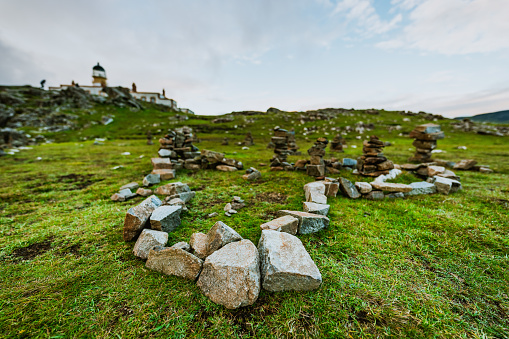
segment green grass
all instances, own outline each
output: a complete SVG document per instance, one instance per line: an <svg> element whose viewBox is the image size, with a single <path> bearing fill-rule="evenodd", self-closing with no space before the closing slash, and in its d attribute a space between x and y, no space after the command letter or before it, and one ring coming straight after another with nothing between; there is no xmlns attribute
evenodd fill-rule
<svg viewBox="0 0 509 339"><path fill-rule="evenodd" d="M438 144L447 153L437 154L444 160L476 159L494 169L497 173L459 172L464 190L452 195L415 196L402 200L350 200L344 197L331 198L330 227L318 233L299 237L321 271L324 283L317 291L273 293L262 291L254 306L231 311L208 300L193 282L147 270L132 253L133 243L122 242L123 219L128 208L142 201L142 197L122 203L113 203L109 198L122 184L139 181L151 171L150 159L159 147L146 145L142 135L146 127L159 123L152 131L158 137L166 128L184 124L152 115L155 111L134 112L116 108L115 123L107 126L94 126L76 133L59 134L59 138L68 142L40 146L0 159L0 337L12 338L143 337L181 338L224 337L382 337L507 338L509 331L509 183L509 152L506 139L452 131L449 120L439 121L448 136ZM211 117L197 117L184 123L199 129L208 124L208 133L199 132L199 148L220 151L262 171L263 179L250 184L241 179L241 172L227 173L206 170L198 172L179 171L177 180L188 183L198 193L183 216L181 228L170 234L169 243L188 240L192 233L206 231L220 219L256 244L260 236L259 224L272 219L278 209L302 209L303 185L312 179L301 172L273 172L257 164L269 161L273 151L265 149L273 126L291 127L293 120L298 133L314 124L325 130L297 140L304 154L316 138L326 132L333 138L331 127L344 127L360 120L378 125L372 133L394 144L384 153L397 163L404 163L413 153L410 139L398 136L400 131L388 132L386 126L396 120L407 133L422 120L403 121L404 116L385 111L378 116L367 116L355 111L353 116L340 117L331 124L324 121L299 125L298 112L281 115L235 116L235 121L224 124L210 124ZM222 208L235 194L246 200L247 206L231 218L223 217ZM355 158L361 154L361 142L352 133L346 141L357 146L334 156ZM246 131L252 131L257 144L246 151L233 143L243 140ZM23 261L17 254L29 245L39 248L38 255ZM77 141L83 137L109 137L103 146L94 146L91 141ZM371 181L342 170L341 176L356 181ZM410 174L404 174L399 182L419 181ZM229 146L220 146L223 136L231 138ZM206 219L211 212L219 212L218 218ZM460 145L468 146L468 151L455 149ZM245 119L256 119L254 123L244 123ZM228 135L221 132L224 127L230 129ZM306 155L290 157L294 161ZM113 171L118 164L125 167ZM120 155L127 150L131 155Z"/></svg>

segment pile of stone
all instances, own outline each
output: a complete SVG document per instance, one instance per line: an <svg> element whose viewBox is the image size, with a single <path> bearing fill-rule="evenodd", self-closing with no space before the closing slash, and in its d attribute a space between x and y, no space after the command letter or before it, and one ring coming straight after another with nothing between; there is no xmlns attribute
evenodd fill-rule
<svg viewBox="0 0 509 339"><path fill-rule="evenodd" d="M306 171L308 175L316 177L323 177L325 174L325 163L323 159L325 154L325 150L328 144L328 140L323 137L319 137L316 141L312 147L306 152L311 156L310 163L306 167Z"/></svg>
<svg viewBox="0 0 509 339"><path fill-rule="evenodd" d="M254 145L254 140L252 136L251 132L248 132L245 137L244 141L242 143L243 146L250 146Z"/></svg>
<svg viewBox="0 0 509 339"><path fill-rule="evenodd" d="M207 233L192 233L189 243L179 242L170 247L165 247L169 236L164 230L144 229L137 240L133 251L136 256L146 260L146 268L168 275L172 275L195 281L203 293L212 301L222 305L229 309L252 305L257 299L261 288L271 291L287 291L292 290L301 291L317 289L323 280L317 267L298 238L288 233L264 229L257 248L250 240L244 239L235 230L219 220Z"/></svg>
<svg viewBox="0 0 509 339"><path fill-rule="evenodd" d="M257 168L251 167L250 168L246 170L246 174L243 175L242 178L249 181L253 181L257 180L261 178L261 172L256 169Z"/></svg>
<svg viewBox="0 0 509 339"><path fill-rule="evenodd" d="M333 139L331 142L330 150L334 152L343 152L343 145L347 144L346 143L346 140L339 134L337 134Z"/></svg>
<svg viewBox="0 0 509 339"><path fill-rule="evenodd" d="M113 194L111 197L111 200L117 202L122 202L128 200L137 196L137 192L133 194L132 190L135 190L139 188L139 187L138 183L134 182L123 185L123 186L120 187L118 192Z"/></svg>
<svg viewBox="0 0 509 339"><path fill-rule="evenodd" d="M245 207L246 205L243 199L242 199L238 196L234 196L232 201L228 203L224 206L224 214L229 217L234 214L237 214L239 210Z"/></svg>
<svg viewBox="0 0 509 339"><path fill-rule="evenodd" d="M358 173L364 176L369 176L376 177L384 174L388 174L390 170L394 168L393 162L387 159L382 153L385 146L384 142L380 140L377 136L370 136L369 141L365 140L363 143L363 155L357 159L357 167Z"/></svg>
<svg viewBox="0 0 509 339"><path fill-rule="evenodd" d="M301 155L301 153L302 152L298 151L299 147L296 143L295 133L295 129L293 128L291 128L291 130L287 132L288 140L288 148L290 152L290 155Z"/></svg>
<svg viewBox="0 0 509 339"><path fill-rule="evenodd" d="M271 142L274 146L274 154L271 160L270 164L271 170L293 170L293 167L287 160L288 155L292 154L292 152L289 148L289 134L287 130L276 127L274 130L274 135L271 139Z"/></svg>
<svg viewBox="0 0 509 339"><path fill-rule="evenodd" d="M414 156L409 159L409 161L416 162L431 162L432 155L432 151L436 148L437 144L437 140L444 138L444 134L441 130L440 125L430 123L417 126L409 135L411 138L415 138L413 144L416 148L416 152Z"/></svg>

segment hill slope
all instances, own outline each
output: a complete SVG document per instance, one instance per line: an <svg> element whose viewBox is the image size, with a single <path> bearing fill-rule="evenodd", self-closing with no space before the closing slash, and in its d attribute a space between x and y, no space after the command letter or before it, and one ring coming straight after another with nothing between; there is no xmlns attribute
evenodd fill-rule
<svg viewBox="0 0 509 339"><path fill-rule="evenodd" d="M457 117L456 119L460 120L466 118L467 118L473 121L480 122L502 123L506 123L505 124L509 123L509 110L503 110L505 111L500 111L496 112L480 114L469 117Z"/></svg>

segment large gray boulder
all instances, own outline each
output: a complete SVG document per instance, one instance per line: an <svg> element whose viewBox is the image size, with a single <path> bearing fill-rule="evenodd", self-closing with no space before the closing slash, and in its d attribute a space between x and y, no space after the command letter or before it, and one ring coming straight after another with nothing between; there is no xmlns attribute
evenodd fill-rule
<svg viewBox="0 0 509 339"><path fill-rule="evenodd" d="M124 241L132 241L136 239L146 225L153 211L158 207L162 205L161 200L157 196L153 195L146 199L138 205L129 209L126 215L124 223L123 233L123 237Z"/></svg>
<svg viewBox="0 0 509 339"><path fill-rule="evenodd" d="M323 229L328 227L329 223L329 219L323 215L319 215L305 212L284 210L281 210L277 212L278 217L279 216L291 215L299 220L299 225L298 234L307 234L317 232Z"/></svg>
<svg viewBox="0 0 509 339"><path fill-rule="evenodd" d="M312 290L318 288L322 282L322 278L319 270L299 239L292 235L285 233L277 232L270 230L264 230L258 244L258 248L261 266L262 287L269 291L281 291L294 290L299 291Z"/></svg>
<svg viewBox="0 0 509 339"><path fill-rule="evenodd" d="M208 256L221 248L229 243L239 241L243 239L236 231L219 220L208 232L207 235L206 255Z"/></svg>
<svg viewBox="0 0 509 339"><path fill-rule="evenodd" d="M162 231L169 233L172 232L179 227L181 222L180 215L182 210L182 206L175 205L173 206L161 206L154 210L150 218L151 229Z"/></svg>
<svg viewBox="0 0 509 339"><path fill-rule="evenodd" d="M150 250L155 246L165 246L168 240L168 235L166 232L156 231L157 230L144 229L138 238L133 249L134 255L143 259L147 259Z"/></svg>
<svg viewBox="0 0 509 339"><path fill-rule="evenodd" d="M298 230L299 220L293 216L288 215L280 217L259 226L263 230L272 230L280 232L285 232L294 235L296 234Z"/></svg>
<svg viewBox="0 0 509 339"><path fill-rule="evenodd" d="M248 239L229 243L206 258L197 285L207 297L214 302L222 305L229 309L234 309L245 306L251 305L257 300L260 290L260 273L258 252L256 246Z"/></svg>
<svg viewBox="0 0 509 339"><path fill-rule="evenodd" d="M168 247L156 246L150 250L146 264L146 267L152 270L160 272L167 275L172 275L192 280L196 280L200 273L203 265L203 261L197 257L182 248L174 247Z"/></svg>

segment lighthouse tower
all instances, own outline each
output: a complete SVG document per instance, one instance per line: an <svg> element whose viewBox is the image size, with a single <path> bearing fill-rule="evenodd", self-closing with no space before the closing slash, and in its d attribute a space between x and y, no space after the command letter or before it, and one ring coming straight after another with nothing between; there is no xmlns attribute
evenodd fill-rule
<svg viewBox="0 0 509 339"><path fill-rule="evenodd" d="M93 86L98 86L105 87L107 86L106 79L107 81L106 73L103 67L98 63L97 64L97 65L93 67L93 72L92 74L93 80L92 82Z"/></svg>

